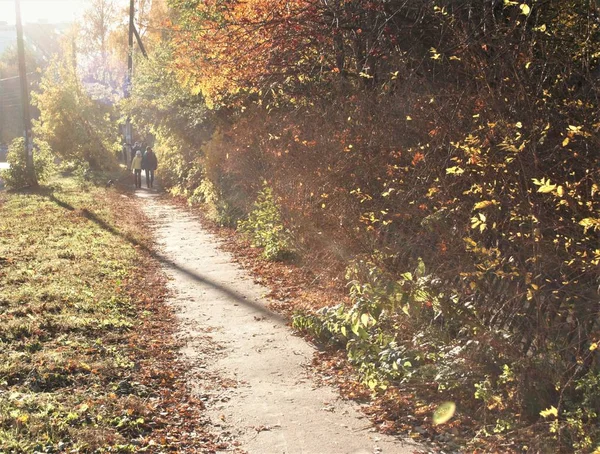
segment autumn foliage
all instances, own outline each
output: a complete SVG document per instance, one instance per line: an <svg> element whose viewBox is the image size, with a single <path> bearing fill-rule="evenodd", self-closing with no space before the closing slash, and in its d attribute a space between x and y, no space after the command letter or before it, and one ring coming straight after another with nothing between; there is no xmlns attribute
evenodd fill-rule
<svg viewBox="0 0 600 454"><path fill-rule="evenodd" d="M441 395L460 384L464 407L472 406L493 423L490 434L538 423L561 445L584 451L592 447L599 402L590 391L598 380L598 268L600 264L599 166L598 141L599 14L592 3L577 0L540 2L309 0L272 1L171 0L169 54L161 62L189 98L208 105L211 113L160 129L158 148L167 160L185 154L192 166L180 168L170 181L179 192L206 202L208 194L217 199L228 223L247 217L265 180L279 205L282 225L299 253L340 276L347 268L356 282L370 283L365 295L395 313L385 331L396 344L407 341L408 333L426 333L438 347L419 346L433 355L459 348L454 367L469 363L471 372L438 381ZM374 330L372 305L365 305L366 329ZM420 278L404 275L424 265ZM443 367L441 356L423 362ZM188 129L195 120L201 127Z"/></svg>

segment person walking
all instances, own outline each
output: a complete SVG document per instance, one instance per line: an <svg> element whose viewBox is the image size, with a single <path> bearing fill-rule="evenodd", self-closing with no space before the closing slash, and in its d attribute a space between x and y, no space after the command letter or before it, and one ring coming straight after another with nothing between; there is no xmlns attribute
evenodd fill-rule
<svg viewBox="0 0 600 454"><path fill-rule="evenodd" d="M139 149L136 153L135 157L133 159L131 167L134 172L135 186L137 188L141 188L141 181L142 159L142 154L140 150Z"/></svg>
<svg viewBox="0 0 600 454"><path fill-rule="evenodd" d="M131 161L130 162L132 163L138 151L141 151L141 147L140 143L136 141L130 148L131 157ZM131 167L132 169L134 168L132 167Z"/></svg>
<svg viewBox="0 0 600 454"><path fill-rule="evenodd" d="M148 146L143 156L142 168L145 170L146 179L147 187L152 189L154 178L154 173L157 168L157 158L155 154L150 146Z"/></svg>

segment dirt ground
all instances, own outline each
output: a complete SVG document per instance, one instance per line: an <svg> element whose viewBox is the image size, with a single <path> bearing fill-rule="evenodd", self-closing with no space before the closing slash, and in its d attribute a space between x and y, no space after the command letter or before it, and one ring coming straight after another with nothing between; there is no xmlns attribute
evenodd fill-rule
<svg viewBox="0 0 600 454"><path fill-rule="evenodd" d="M341 398L336 389L320 383L310 365L316 349L292 331L283 317L267 309L268 289L259 285L233 261L230 255L219 248L219 239L202 227L198 219L186 210L173 205L153 191L143 189L135 192L144 211L151 220L161 259L173 295L170 301L178 320L177 332L184 345L181 352L190 364L189 379L195 394L204 402L211 423L223 441L223 452L233 451L264 454L287 453L327 454L348 453L376 453L405 454L425 451L413 442L378 433L361 411L359 405Z"/></svg>

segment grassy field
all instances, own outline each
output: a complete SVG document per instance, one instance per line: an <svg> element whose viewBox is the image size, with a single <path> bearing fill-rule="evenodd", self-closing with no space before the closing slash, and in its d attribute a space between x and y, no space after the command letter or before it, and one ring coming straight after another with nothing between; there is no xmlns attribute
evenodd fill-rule
<svg viewBox="0 0 600 454"><path fill-rule="evenodd" d="M144 229L145 223L131 198L112 189L104 189L62 178L35 192L0 192L0 453L67 452L210 452L213 448L211 434L204 432L199 403L190 399L184 380L184 367L175 356L176 345L170 336L173 324L172 315L164 304L164 279L150 253L150 237Z"/></svg>

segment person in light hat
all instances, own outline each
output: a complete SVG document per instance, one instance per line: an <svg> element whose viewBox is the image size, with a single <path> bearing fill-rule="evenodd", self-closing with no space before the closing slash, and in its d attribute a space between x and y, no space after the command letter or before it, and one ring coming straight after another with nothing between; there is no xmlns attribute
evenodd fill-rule
<svg viewBox="0 0 600 454"><path fill-rule="evenodd" d="M142 159L142 154L140 149L136 153L135 157L133 158L131 167L134 173L135 187L137 188L141 188L141 181Z"/></svg>

